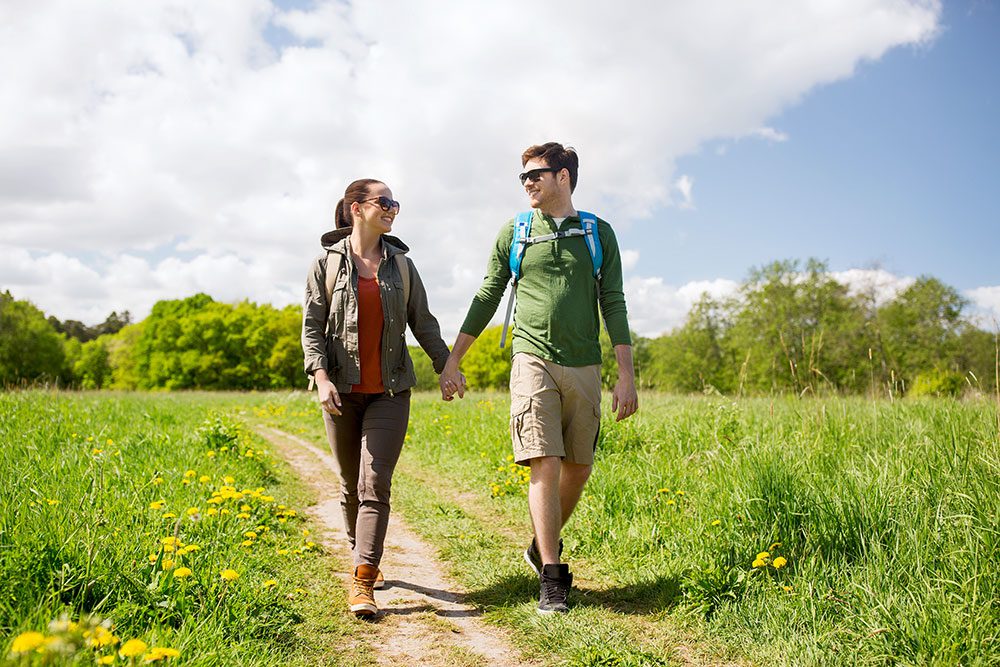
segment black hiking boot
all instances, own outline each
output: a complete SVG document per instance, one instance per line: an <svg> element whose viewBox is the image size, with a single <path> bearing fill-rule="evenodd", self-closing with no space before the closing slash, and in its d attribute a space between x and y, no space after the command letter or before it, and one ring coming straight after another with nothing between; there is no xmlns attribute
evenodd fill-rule
<svg viewBox="0 0 1000 667"><path fill-rule="evenodd" d="M546 615L556 613L565 613L569 611L568 602L568 596L572 583L573 577L570 572L567 564L547 564L542 567L540 578L540 598L537 610L539 614Z"/></svg>
<svg viewBox="0 0 1000 667"><path fill-rule="evenodd" d="M535 539L533 538L529 546L525 551L523 555L526 562L532 568L536 575L541 576L542 570L542 561L540 553L538 550ZM563 542L561 538L559 541L559 554L560 558L563 551Z"/></svg>

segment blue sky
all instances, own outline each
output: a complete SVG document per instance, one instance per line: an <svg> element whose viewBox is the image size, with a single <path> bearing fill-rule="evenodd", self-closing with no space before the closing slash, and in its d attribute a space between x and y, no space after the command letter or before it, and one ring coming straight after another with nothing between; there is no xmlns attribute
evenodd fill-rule
<svg viewBox="0 0 1000 667"><path fill-rule="evenodd" d="M1000 271L994 269L996 210L989 188L999 175L1000 9L993 3L922 0L846 0L818 3L635 0L626 12L608 2L509 0L505 3L311 0L211 3L189 0L113 3L39 0L31 3L0 3L0 25L11 26L0 46L0 118L0 287L63 319L101 322L113 309L144 317L156 301L204 292L219 300L296 304L301 298L303 277L346 184L360 176L384 179L404 206L392 230L409 245L446 338L453 338L483 275L487 254L499 227L528 202L516 179L521 151L529 144L560 140L581 151L581 176L574 203L613 222L623 251L626 295L633 330L652 337L679 325L700 293L730 294L751 268L774 260L819 258L851 285L877 279L885 296L928 273L963 291L980 313L1000 316Z"/></svg>
<svg viewBox="0 0 1000 667"><path fill-rule="evenodd" d="M676 283L721 277L740 281L750 267L778 259L822 258L836 271L877 265L900 276L932 275L961 290L1000 283L1000 204L997 193L1000 169L1000 8L996 4L958 2L945 4L940 33L930 45L895 48L878 61L861 63L853 77L811 90L800 103L768 121L768 125L789 136L783 143L751 138L707 142L696 154L679 158L678 171L692 176L695 210L666 209L642 228L665 246L662 259L644 252L637 269L661 262L664 279Z"/></svg>

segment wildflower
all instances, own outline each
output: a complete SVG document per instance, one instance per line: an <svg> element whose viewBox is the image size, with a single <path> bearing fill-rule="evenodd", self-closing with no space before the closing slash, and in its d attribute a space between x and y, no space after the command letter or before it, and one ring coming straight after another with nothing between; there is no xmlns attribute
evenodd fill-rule
<svg viewBox="0 0 1000 667"><path fill-rule="evenodd" d="M166 519L172 519L177 518L177 514L170 512L168 512L163 514L163 518Z"/></svg>
<svg viewBox="0 0 1000 667"><path fill-rule="evenodd" d="M309 529L303 529L302 532L303 536L309 536L310 534L310 533Z"/></svg>
<svg viewBox="0 0 1000 667"><path fill-rule="evenodd" d="M155 553L151 553L148 558L150 563L155 563L159 555Z"/></svg>
<svg viewBox="0 0 1000 667"><path fill-rule="evenodd" d="M207 452L206 455L209 458L213 458L216 456L216 452L212 450L211 450Z"/></svg>
<svg viewBox="0 0 1000 667"><path fill-rule="evenodd" d="M782 588L785 592L790 592L793 590L793 586L789 585L783 585Z"/></svg>
<svg viewBox="0 0 1000 667"><path fill-rule="evenodd" d="M195 477L196 473L193 469L189 469L185 471L184 476L186 478L188 478Z"/></svg>
<svg viewBox="0 0 1000 667"><path fill-rule="evenodd" d="M224 502L223 498L219 496L213 496L213 497L207 500L206 503L211 504L220 504Z"/></svg>
<svg viewBox="0 0 1000 667"><path fill-rule="evenodd" d="M277 581L273 579L269 579L269 580L264 581L262 585L262 588L266 589L271 588L277 585Z"/></svg>
<svg viewBox="0 0 1000 667"><path fill-rule="evenodd" d="M108 655L106 656L102 656L97 660L98 664L103 665L109 665L113 664L115 659L113 655Z"/></svg>
<svg viewBox="0 0 1000 667"><path fill-rule="evenodd" d="M774 542L767 550L772 551L778 547L782 546L782 542Z"/></svg>
<svg viewBox="0 0 1000 667"><path fill-rule="evenodd" d="M186 510L186 514L189 516L194 516L200 513L200 508L196 507L190 507Z"/></svg>
<svg viewBox="0 0 1000 667"><path fill-rule="evenodd" d="M174 560L168 558L164 558L161 562L161 567L165 570L170 570L174 568L175 562Z"/></svg>
<svg viewBox="0 0 1000 667"><path fill-rule="evenodd" d="M767 551L763 551L759 553L758 553L756 557L757 560L765 560L769 558L770 558L770 553Z"/></svg>
<svg viewBox="0 0 1000 667"><path fill-rule="evenodd" d="M234 484L235 480L232 476L226 476L224 477L224 481L227 485L231 485Z"/></svg>
<svg viewBox="0 0 1000 667"><path fill-rule="evenodd" d="M229 509L225 508L219 510L219 514L223 516L228 515L231 513Z"/></svg>
<svg viewBox="0 0 1000 667"><path fill-rule="evenodd" d="M59 501L55 499L47 499L47 504L51 506L59 505Z"/></svg>
<svg viewBox="0 0 1000 667"><path fill-rule="evenodd" d="M204 475L200 476L198 481L201 483L207 483L211 481L211 478L207 475Z"/></svg>
<svg viewBox="0 0 1000 667"><path fill-rule="evenodd" d="M721 520L717 519L711 522L712 527L713 526L717 526L721 525Z"/></svg>
<svg viewBox="0 0 1000 667"><path fill-rule="evenodd" d="M236 514L237 518L243 519L247 519L250 518L250 514L249 514L245 512L240 512L242 513Z"/></svg>
<svg viewBox="0 0 1000 667"><path fill-rule="evenodd" d="M106 445L109 446L109 447L114 445L114 441L111 439L107 439L106 441Z"/></svg>
<svg viewBox="0 0 1000 667"><path fill-rule="evenodd" d="M104 450L100 448L93 448L91 453L96 456L97 455L101 454Z"/></svg>
<svg viewBox="0 0 1000 667"><path fill-rule="evenodd" d="M150 503L149 508L155 510L162 510L165 505L165 500L158 500Z"/></svg>
<svg viewBox="0 0 1000 667"><path fill-rule="evenodd" d="M247 531L244 533L244 537L248 539L252 540L257 538L257 533L253 531Z"/></svg>
<svg viewBox="0 0 1000 667"><path fill-rule="evenodd" d="M780 569L787 564L787 560L783 557L779 556L773 560L772 564L775 569Z"/></svg>
<svg viewBox="0 0 1000 667"><path fill-rule="evenodd" d="M86 439L87 442L92 442L94 441L94 437L92 436L88 436Z"/></svg>
<svg viewBox="0 0 1000 667"><path fill-rule="evenodd" d="M239 573L232 569L224 569L220 574L222 579L229 582L233 581L239 577Z"/></svg>
<svg viewBox="0 0 1000 667"><path fill-rule="evenodd" d="M252 511L252 507L246 504L242 504L239 509L244 512L248 512Z"/></svg>
<svg viewBox="0 0 1000 667"><path fill-rule="evenodd" d="M30 652L42 645L45 641L45 637L42 633L34 631L30 631L22 633L15 638L11 648L11 652L17 654Z"/></svg>
<svg viewBox="0 0 1000 667"><path fill-rule="evenodd" d="M188 577L192 575L192 569L185 567L178 567L173 573L174 578L182 579Z"/></svg>
<svg viewBox="0 0 1000 667"><path fill-rule="evenodd" d="M131 639L124 643L119 651L119 655L126 658L131 658L139 656L147 650L148 646L146 643L138 639Z"/></svg>
<svg viewBox="0 0 1000 667"><path fill-rule="evenodd" d="M682 490L678 490L674 493L677 495L684 496L685 494L686 493Z"/></svg>
<svg viewBox="0 0 1000 667"><path fill-rule="evenodd" d="M674 499L670 499L666 501L667 506L668 505L676 505L676 501Z"/></svg>
<svg viewBox="0 0 1000 667"><path fill-rule="evenodd" d="M119 642L119 638L106 628L104 626L98 625L94 630L92 636L89 637L87 643L92 647L103 647L113 645Z"/></svg>
<svg viewBox="0 0 1000 667"><path fill-rule="evenodd" d="M156 476L158 477L153 478L152 483L154 485L159 485L163 484L164 481L162 477Z"/></svg>
<svg viewBox="0 0 1000 667"><path fill-rule="evenodd" d="M658 489L657 493L663 493L661 494L670 493L671 490L669 488L665 487L663 488Z"/></svg>
<svg viewBox="0 0 1000 667"><path fill-rule="evenodd" d="M766 562L759 558L755 560L754 560L752 564L753 569L754 568L759 568L764 567L766 566Z"/></svg>
<svg viewBox="0 0 1000 667"><path fill-rule="evenodd" d="M248 539L241 542L241 546L244 547L248 547L253 545L254 544L253 540Z"/></svg>
<svg viewBox="0 0 1000 667"><path fill-rule="evenodd" d="M176 649L163 647L154 647L149 650L149 652L143 660L147 663L159 661L168 658L176 658L180 656L180 652Z"/></svg>
<svg viewBox="0 0 1000 667"><path fill-rule="evenodd" d="M287 555L289 552L289 550L287 549L280 549L277 551L278 555Z"/></svg>

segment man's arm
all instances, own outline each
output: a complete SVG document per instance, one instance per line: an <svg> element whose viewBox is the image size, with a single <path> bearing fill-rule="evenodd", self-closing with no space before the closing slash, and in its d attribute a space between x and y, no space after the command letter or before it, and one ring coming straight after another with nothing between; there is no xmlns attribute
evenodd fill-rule
<svg viewBox="0 0 1000 667"><path fill-rule="evenodd" d="M618 380L613 390L612 397L612 411L616 413L616 421L620 421L629 417L638 410L638 399L635 384L632 349L630 345L621 344L614 347L618 369Z"/></svg>

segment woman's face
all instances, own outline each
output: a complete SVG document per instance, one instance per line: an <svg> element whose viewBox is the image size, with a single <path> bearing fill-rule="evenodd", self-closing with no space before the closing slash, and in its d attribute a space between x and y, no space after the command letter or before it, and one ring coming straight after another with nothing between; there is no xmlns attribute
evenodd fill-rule
<svg viewBox="0 0 1000 667"><path fill-rule="evenodd" d="M361 225L381 234L390 232L395 218L399 211L399 203L393 200L391 190L384 184L379 183L370 186L367 197L362 201L352 205L355 226Z"/></svg>

